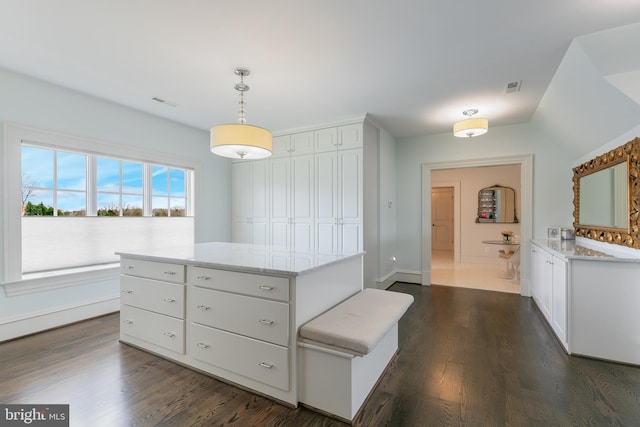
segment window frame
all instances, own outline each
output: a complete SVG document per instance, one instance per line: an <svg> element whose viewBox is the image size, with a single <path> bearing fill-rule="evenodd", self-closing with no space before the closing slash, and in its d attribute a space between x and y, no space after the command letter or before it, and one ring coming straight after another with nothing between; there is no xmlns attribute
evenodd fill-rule
<svg viewBox="0 0 640 427"><path fill-rule="evenodd" d="M3 275L0 279L5 287L6 295L16 295L69 286L91 283L108 278L116 278L119 273L118 265L89 267L43 273L24 278L22 272L22 255L21 210L22 202L21 151L22 143L55 150L76 152L98 156L111 157L149 164L192 170L185 182L186 212L195 218L196 183L201 172L201 162L173 154L147 151L97 139L87 138L52 132L5 122L3 126L3 168L2 173L3 191L2 204L3 220L1 225L3 237L2 254L2 267ZM88 174L87 181L94 181L95 177ZM193 195L189 200L187 194ZM90 197L95 198L97 192Z"/></svg>

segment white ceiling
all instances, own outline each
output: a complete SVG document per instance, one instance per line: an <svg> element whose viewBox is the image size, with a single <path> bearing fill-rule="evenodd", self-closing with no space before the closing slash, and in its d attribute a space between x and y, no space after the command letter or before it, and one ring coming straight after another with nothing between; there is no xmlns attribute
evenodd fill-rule
<svg viewBox="0 0 640 427"><path fill-rule="evenodd" d="M495 126L529 122L573 37L640 21L640 0L482 0L329 0L312 2L307 0L181 0L0 0L0 66L202 129L237 119L237 92L232 88L238 80L232 69L242 65L252 71L245 81L252 89L246 94L248 122L276 131L344 119L368 113L395 137L448 132L465 109L475 108ZM522 80L519 93L504 94L506 83ZM154 96L177 103L176 108L151 100Z"/></svg>

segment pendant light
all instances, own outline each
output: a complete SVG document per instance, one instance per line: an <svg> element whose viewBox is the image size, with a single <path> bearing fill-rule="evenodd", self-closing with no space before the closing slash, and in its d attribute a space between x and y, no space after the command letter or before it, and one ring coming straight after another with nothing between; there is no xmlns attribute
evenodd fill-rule
<svg viewBox="0 0 640 427"><path fill-rule="evenodd" d="M468 118L464 120L456 122L453 127L453 134L457 137L472 137L485 134L488 130L488 120L483 118L472 118L472 116L478 113L478 109L468 109L463 112L463 115L467 116Z"/></svg>
<svg viewBox="0 0 640 427"><path fill-rule="evenodd" d="M225 124L212 127L210 133L210 151L215 154L224 157L238 159L259 159L269 157L272 153L272 136L271 132L263 128L246 124L244 94L250 87L244 83L244 77L250 74L249 70L245 68L235 68L235 74L240 76L241 82L235 85L235 89L240 92L239 109L239 116L237 124Z"/></svg>

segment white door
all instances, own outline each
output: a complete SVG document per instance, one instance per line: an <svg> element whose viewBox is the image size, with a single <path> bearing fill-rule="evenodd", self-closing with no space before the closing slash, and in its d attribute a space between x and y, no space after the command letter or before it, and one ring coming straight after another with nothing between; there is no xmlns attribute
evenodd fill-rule
<svg viewBox="0 0 640 427"><path fill-rule="evenodd" d="M270 242L269 235L269 164L268 160L251 161L251 215L250 219L252 232L251 243L260 244L266 244Z"/></svg>
<svg viewBox="0 0 640 427"><path fill-rule="evenodd" d="M316 252L321 255L328 254L336 254L338 249L337 240L338 190L337 177L338 179L337 151L330 152L318 153L315 156L315 218L316 222L315 227L315 240Z"/></svg>
<svg viewBox="0 0 640 427"><path fill-rule="evenodd" d="M290 168L290 157L284 157L282 158L271 158L270 163L271 195L270 214L271 244L278 247L290 249L290 197L291 191Z"/></svg>
<svg viewBox="0 0 640 427"><path fill-rule="evenodd" d="M307 155L291 156L291 174L292 178L291 183L292 191L291 200L292 234L292 249L296 252L312 253L314 248L314 155Z"/></svg>
<svg viewBox="0 0 640 427"><path fill-rule="evenodd" d="M338 232L338 247L341 254L351 254L360 252L362 250L363 198L363 173L362 169L363 165L363 153L362 149L338 150L338 162L339 172L338 179L339 193L338 214L339 221Z"/></svg>
<svg viewBox="0 0 640 427"><path fill-rule="evenodd" d="M453 251L454 247L454 187L434 187L432 190L432 210L431 214L432 226L432 250L449 250Z"/></svg>

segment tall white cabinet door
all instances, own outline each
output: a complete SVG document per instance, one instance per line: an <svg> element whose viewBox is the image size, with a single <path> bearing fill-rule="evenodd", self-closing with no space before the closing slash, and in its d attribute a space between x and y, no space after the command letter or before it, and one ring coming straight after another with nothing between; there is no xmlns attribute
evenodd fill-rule
<svg viewBox="0 0 640 427"><path fill-rule="evenodd" d="M338 192L339 196L338 211L339 225L338 232L338 245L342 254L350 254L362 251L363 219L363 153L362 149L338 150L338 183L339 187Z"/></svg>
<svg viewBox="0 0 640 427"><path fill-rule="evenodd" d="M251 206L251 167L249 163L246 162L232 163L231 167L232 171L232 242L249 243L251 240L251 233L249 221Z"/></svg>
<svg viewBox="0 0 640 427"><path fill-rule="evenodd" d="M263 244L269 242L269 212L268 208L269 200L269 188L268 161L254 161L232 162L232 241L240 243L258 243Z"/></svg>
<svg viewBox="0 0 640 427"><path fill-rule="evenodd" d="M262 244L268 244L270 240L269 237L269 195L270 191L269 168L269 160L251 161L251 221L252 236L251 243Z"/></svg>
<svg viewBox="0 0 640 427"><path fill-rule="evenodd" d="M314 155L291 156L291 185L292 189L291 206L292 228L292 247L295 252L313 253L314 249Z"/></svg>
<svg viewBox="0 0 640 427"><path fill-rule="evenodd" d="M338 186L337 182L338 178L338 156L336 151L331 152L317 153L315 156L315 240L316 252L319 254L334 254L338 253L337 229L338 199Z"/></svg>
<svg viewBox="0 0 640 427"><path fill-rule="evenodd" d="M283 248L290 249L291 236L290 238L291 198L291 162L290 157L270 159L271 197L270 209L271 217L271 244Z"/></svg>

